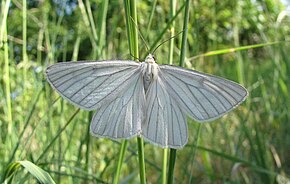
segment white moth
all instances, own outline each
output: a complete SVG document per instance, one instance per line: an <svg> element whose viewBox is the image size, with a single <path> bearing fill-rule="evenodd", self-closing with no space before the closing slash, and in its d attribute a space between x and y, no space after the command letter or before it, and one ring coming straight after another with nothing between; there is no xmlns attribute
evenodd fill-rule
<svg viewBox="0 0 290 184"><path fill-rule="evenodd" d="M236 107L245 100L248 94L247 90L237 83L218 77L179 67L167 65L160 65L156 64L153 56L149 54L143 63L127 60L111 60L91 62L67 62L59 63L49 66L46 71L46 76L48 81L51 85L61 96L80 108L87 110L98 110L93 117L90 127L90 131L94 136L105 137L112 139L118 139L122 138L127 139L137 136L141 136L150 143L165 148L181 148L187 143L188 137L188 130L186 121L187 115L193 119L199 122L211 121L222 116Z"/></svg>

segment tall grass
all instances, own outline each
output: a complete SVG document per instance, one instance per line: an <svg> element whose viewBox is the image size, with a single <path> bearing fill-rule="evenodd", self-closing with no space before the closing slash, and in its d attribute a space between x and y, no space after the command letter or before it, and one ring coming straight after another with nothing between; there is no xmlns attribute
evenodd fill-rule
<svg viewBox="0 0 290 184"><path fill-rule="evenodd" d="M2 103L4 107L5 104L6 108L3 108L3 114L1 119L5 119L6 121L5 125L3 124L1 128L3 132L6 132L7 138L6 136L2 136L1 138L1 142L5 145L6 150L4 149L1 154L2 155L4 159L2 164L6 166L7 159L9 156L9 152L8 150L12 148L12 141L10 137L12 138L13 118L12 120L12 105L11 98L10 93L11 95L10 72L10 68L8 44L7 25L7 18L9 9L9 5L10 1L5 2L2 2L1 7L1 24L0 41L1 51L2 57L4 61L4 68L5 69L0 72L5 75L3 75L4 82L2 90L1 90L3 95L0 95L4 98L5 95L6 104ZM3 67L3 62L0 63Z"/></svg>
<svg viewBox="0 0 290 184"><path fill-rule="evenodd" d="M142 182L157 183L227 183L276 183L289 180L289 149L290 145L289 128L290 115L289 96L290 85L289 36L289 16L283 12L283 6L275 1L225 1L217 3L213 1L189 1L176 1L176 6L174 1L109 1L78 1L65 4L59 1L53 2L11 1L1 1L0 54L0 127L0 165L1 181L23 182L30 183L36 175L26 173L38 168L24 160L29 160L47 172L56 183L138 183ZM212 123L199 124L188 119L189 135L188 144L181 150L168 152L157 147L135 139L117 142L106 139L96 139L89 134L89 124L93 113L79 110L60 98L46 83L43 73L47 65L60 61L72 60L129 59L130 54L142 61L147 53L142 42L138 43L138 29L142 32L152 51L158 44L181 31L184 36L171 39L169 45L163 44L155 53L158 63L179 65L184 60L184 67L210 73L243 83L250 93L247 101L232 112Z"/></svg>

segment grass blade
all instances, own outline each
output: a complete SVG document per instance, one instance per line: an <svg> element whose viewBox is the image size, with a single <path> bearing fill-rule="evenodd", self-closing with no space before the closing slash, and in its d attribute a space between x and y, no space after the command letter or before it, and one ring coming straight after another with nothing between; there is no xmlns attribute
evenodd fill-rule
<svg viewBox="0 0 290 184"><path fill-rule="evenodd" d="M168 149L166 148L164 149L163 150L163 158L162 173L162 184L166 184L167 168L168 153Z"/></svg>
<svg viewBox="0 0 290 184"><path fill-rule="evenodd" d="M5 5L6 6L2 8L4 9L2 16L2 20L0 40L1 43L0 44L4 46L4 79L6 80L3 80L5 84L6 102L7 108L6 112L7 118L7 133L9 137L12 131L13 120L12 119L12 107L11 98L10 94L11 94L10 80L10 76L9 57L8 43L7 34L7 26L6 22L9 8L10 1L8 0L7 0Z"/></svg>
<svg viewBox="0 0 290 184"><path fill-rule="evenodd" d="M278 44L283 42L267 42L269 43L256 44L244 46L236 47L233 48L223 49L207 52L206 53L197 55L192 57L188 59L189 61L197 59L203 57L214 56L224 54L232 53L238 51L247 50L251 49L256 48L267 46Z"/></svg>
<svg viewBox="0 0 290 184"><path fill-rule="evenodd" d="M165 28L160 32L159 36L157 36L155 40L151 46L150 47L151 50L150 51L154 50L156 46L159 42L165 33L167 32L171 25L178 16L182 11L185 6L186 3L184 3L178 10L175 15L175 16L171 18L169 22L167 24Z"/></svg>
<svg viewBox="0 0 290 184"><path fill-rule="evenodd" d="M168 180L168 184L173 184L174 182L174 170L176 158L176 149L170 149L170 153L169 164L168 179L166 180Z"/></svg>
<svg viewBox="0 0 290 184"><path fill-rule="evenodd" d="M46 147L43 151L41 155L40 155L36 161L36 163L43 158L43 157L54 143L60 135L67 127L72 121L77 114L79 113L80 109L77 109L67 122L59 131L54 137L51 141Z"/></svg>
<svg viewBox="0 0 290 184"><path fill-rule="evenodd" d="M192 161L190 173L189 183L192 183L192 178L193 168L195 160L196 152L197 149L196 146L193 146L193 153L190 155L193 155L191 159ZM200 135L202 124L200 123L198 123L198 126L195 138L194 145L197 145L198 147Z"/></svg>
<svg viewBox="0 0 290 184"><path fill-rule="evenodd" d="M8 183L12 178L15 173L19 170L20 166L22 166L33 176L37 179L39 183L48 184L53 184L55 183L49 174L41 168L29 161L23 160L25 161L19 161L11 163L7 168L3 179L3 183Z"/></svg>
<svg viewBox="0 0 290 184"><path fill-rule="evenodd" d="M119 182L120 173L122 164L123 162L126 149L127 145L127 141L125 140L123 140L121 144L121 148L119 156L117 168L114 179L114 184L118 184Z"/></svg>
<svg viewBox="0 0 290 184"><path fill-rule="evenodd" d="M184 67L184 63L186 52L187 39L188 29L189 13L189 6L190 0L186 0L185 5L185 11L183 27L183 31L184 31L182 35L182 43L181 48L180 61L179 65L183 67Z"/></svg>

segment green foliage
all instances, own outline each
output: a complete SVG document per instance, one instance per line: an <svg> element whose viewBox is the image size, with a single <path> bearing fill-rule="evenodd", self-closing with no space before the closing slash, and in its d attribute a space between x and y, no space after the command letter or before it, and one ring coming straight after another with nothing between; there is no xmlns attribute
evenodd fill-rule
<svg viewBox="0 0 290 184"><path fill-rule="evenodd" d="M3 183L12 183L13 179L13 177L21 166L22 166L33 176L37 179L39 183L46 184L55 184L55 183L49 174L45 171L39 167L32 163L28 161L24 160L25 161L20 161L14 162L10 164L9 165L6 170L3 179Z"/></svg>
<svg viewBox="0 0 290 184"><path fill-rule="evenodd" d="M0 180L3 181L12 176L14 181L30 183L36 180L25 172L19 172L20 164L17 160L30 160L34 163L32 167L45 170L56 183L112 183L118 167L120 183L134 183L139 182L138 144L134 138L125 143L91 137L89 133L89 125L92 113L77 109L59 97L46 82L43 73L47 66L58 61L79 60L130 59L130 53L138 57L137 52L131 48L139 46L139 61L148 53L143 42L128 41L128 34L134 36L135 24L127 25L124 1L90 1L86 0L72 1L27 1L27 40L23 39L23 3L18 0L11 1L3 0L0 6L0 96ZM289 182L290 114L290 62L289 45L290 35L289 14L285 13L285 8L279 1L269 0L249 1L234 1L190 0L187 40L187 45L182 40L182 36L177 36L172 42L166 43L157 49L155 55L159 64L168 63L169 51L173 53L171 57L173 65L179 65L182 49L185 67L220 76L242 83L251 92L246 102L227 115L212 123L205 123L201 126L195 122L189 121L189 141L185 148L176 152L174 179L176 183L186 183L190 181L196 183L277 183ZM177 1L175 17L171 14L170 1L153 1L137 1L137 26L152 50L161 42L172 36L171 28L174 21L175 33L183 31L186 7L184 1ZM144 149L147 181L151 183L161 182L164 177L163 149L145 143ZM24 62L23 44L26 46L27 62ZM122 167L117 162L123 156Z"/></svg>

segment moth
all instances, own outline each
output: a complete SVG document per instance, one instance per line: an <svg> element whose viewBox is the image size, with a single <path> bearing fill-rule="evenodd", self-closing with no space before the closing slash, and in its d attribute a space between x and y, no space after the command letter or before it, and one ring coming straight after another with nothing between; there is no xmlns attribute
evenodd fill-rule
<svg viewBox="0 0 290 184"><path fill-rule="evenodd" d="M91 111L96 110L91 122L90 129L91 134L98 137L104 137L112 139L128 139L137 136L141 136L148 142L163 148L172 148L179 149L186 145L188 138L187 116L198 122L206 122L214 120L222 116L236 107L244 101L248 95L247 90L242 86L232 81L222 78L192 70L170 65L158 65L155 61L153 55L149 54L146 58L144 62L138 62L127 60L116 60L73 62L64 62L55 64L48 67L46 71L46 77L51 86L64 98L79 108Z"/></svg>

